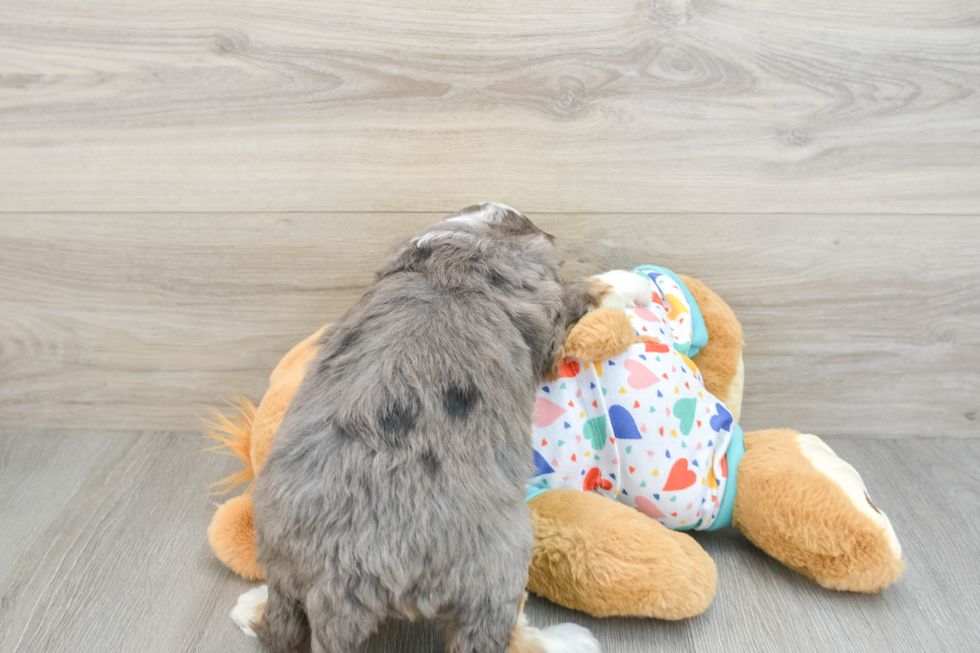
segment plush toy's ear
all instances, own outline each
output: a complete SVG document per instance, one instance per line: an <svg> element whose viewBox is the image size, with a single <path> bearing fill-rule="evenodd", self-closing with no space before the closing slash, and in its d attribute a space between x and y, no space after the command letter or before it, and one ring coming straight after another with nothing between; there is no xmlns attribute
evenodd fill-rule
<svg viewBox="0 0 980 653"><path fill-rule="evenodd" d="M252 424L251 451L251 463L255 474L258 474L267 456L275 435L289 406L305 375L308 364L315 358L319 350L318 343L327 327L324 326L306 339L293 347L280 362L270 376L270 385L257 410Z"/></svg>
<svg viewBox="0 0 980 653"><path fill-rule="evenodd" d="M636 341L636 333L624 311L611 308L601 308L586 314L572 327L566 337L564 348L565 355L583 361L605 360L623 352Z"/></svg>
<svg viewBox="0 0 980 653"><path fill-rule="evenodd" d="M230 418L215 412L216 421L206 424L208 435L222 443L214 449L228 449L242 460L243 469L217 484L228 486L228 491L243 483L251 482L261 470L283 417L303 379L308 365L317 356L319 339L327 327L324 327L294 347L280 362L270 376L270 386L258 407L245 400L240 403L240 415ZM264 571L257 561L253 516L253 504L248 487L245 494L234 498L222 505L214 516L208 530L210 544L217 557L233 571L250 580L264 579Z"/></svg>

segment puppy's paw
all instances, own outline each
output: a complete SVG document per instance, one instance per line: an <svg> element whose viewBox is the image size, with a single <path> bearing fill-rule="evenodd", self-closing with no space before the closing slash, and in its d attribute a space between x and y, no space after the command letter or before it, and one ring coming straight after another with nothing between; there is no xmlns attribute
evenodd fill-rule
<svg viewBox="0 0 980 653"><path fill-rule="evenodd" d="M611 286L612 291L603 296L599 307L623 309L630 307L651 305L654 283L646 276L623 270L613 270L593 277Z"/></svg>
<svg viewBox="0 0 980 653"><path fill-rule="evenodd" d="M573 623L564 623L539 630L537 634L538 641L545 653L601 653L600 645L588 629Z"/></svg>
<svg viewBox="0 0 980 653"><path fill-rule="evenodd" d="M262 585L240 595L235 606L230 612L230 616L234 623L249 637L257 637L251 625L258 623L262 620L266 603L268 598L268 590L267 585Z"/></svg>

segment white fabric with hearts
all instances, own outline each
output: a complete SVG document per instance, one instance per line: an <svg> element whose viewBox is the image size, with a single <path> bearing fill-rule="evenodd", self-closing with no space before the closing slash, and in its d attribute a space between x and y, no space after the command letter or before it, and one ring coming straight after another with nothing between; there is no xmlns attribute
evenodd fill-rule
<svg viewBox="0 0 980 653"><path fill-rule="evenodd" d="M627 351L606 361L593 362L566 360L558 380L544 384L537 393L532 435L538 474L529 482L529 497L549 489L570 488L598 492L634 508L676 530L713 529L730 523L730 508L722 510L729 473L727 455L734 436L740 454L741 433L724 404L707 391L696 365L681 352L686 352L692 336L691 308L683 288L671 275L639 271L655 283L650 305L625 309L638 335L657 337L659 343L635 343Z"/></svg>

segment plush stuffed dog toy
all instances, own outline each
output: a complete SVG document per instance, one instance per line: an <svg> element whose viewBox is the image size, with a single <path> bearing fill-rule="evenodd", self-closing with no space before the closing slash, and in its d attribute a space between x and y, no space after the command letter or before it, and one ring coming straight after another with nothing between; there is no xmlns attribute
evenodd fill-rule
<svg viewBox="0 0 980 653"><path fill-rule="evenodd" d="M742 433L737 424L742 396L741 328L729 307L701 283L652 265L600 275L625 301L588 313L568 334L560 376L539 387L532 435L538 474L527 483L536 539L528 589L557 603L598 616L646 616L674 620L700 614L712 601L717 575L713 561L685 530L711 530L733 525L767 553L827 588L864 592L880 591L899 577L904 565L899 544L887 517L872 502L858 473L817 437L784 429ZM217 415L208 432L241 459L245 469L227 480L232 488L258 475L279 425L315 354L323 328L291 350L272 372L269 389L257 408L244 399L238 416ZM246 579L261 580L265 574L256 559L251 498L248 491L220 506L209 528L210 544L220 560Z"/></svg>

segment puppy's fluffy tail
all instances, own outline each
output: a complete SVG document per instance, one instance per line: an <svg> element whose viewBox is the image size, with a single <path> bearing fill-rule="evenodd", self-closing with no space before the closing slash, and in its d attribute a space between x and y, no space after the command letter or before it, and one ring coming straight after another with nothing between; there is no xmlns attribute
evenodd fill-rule
<svg viewBox="0 0 980 653"><path fill-rule="evenodd" d="M597 641L588 629L572 623L566 623L539 629L528 626L527 620L522 611L519 617L517 625L512 633L510 646L507 653L601 653L601 649Z"/></svg>
<svg viewBox="0 0 980 653"><path fill-rule="evenodd" d="M226 494L243 484L254 481L255 473L251 458L251 440L252 426L257 410L254 404L246 398L240 397L232 405L235 411L229 416L215 408L211 408L211 419L204 422L204 429L207 437L218 442L218 444L205 450L236 456L242 463L243 469L209 486L218 488L213 494Z"/></svg>

